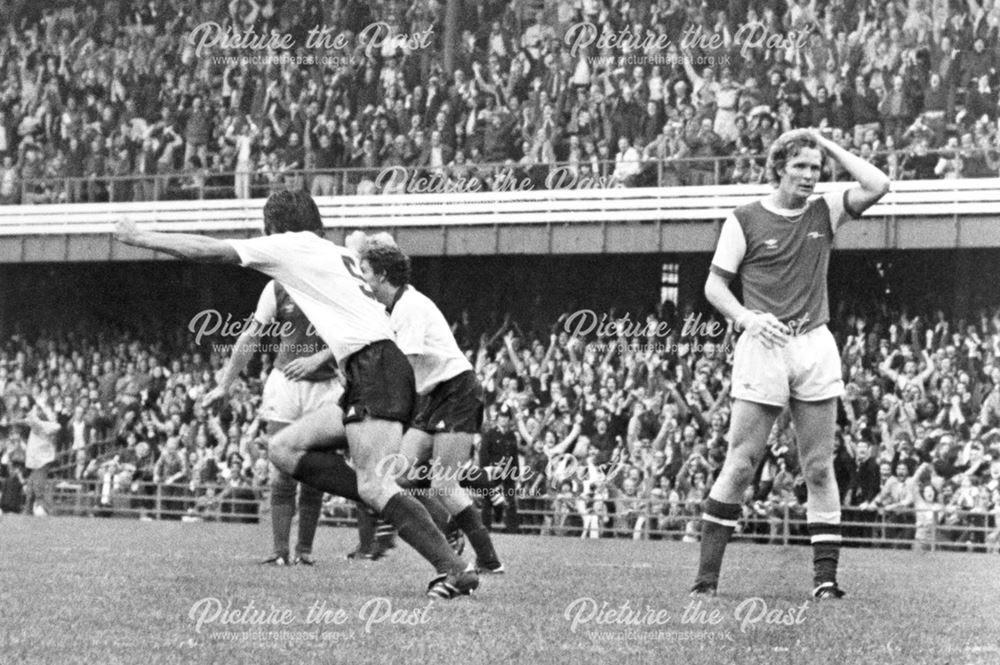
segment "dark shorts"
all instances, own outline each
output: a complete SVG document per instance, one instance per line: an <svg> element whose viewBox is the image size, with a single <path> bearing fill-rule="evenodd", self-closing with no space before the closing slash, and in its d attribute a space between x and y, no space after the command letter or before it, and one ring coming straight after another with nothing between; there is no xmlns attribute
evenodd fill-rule
<svg viewBox="0 0 1000 665"><path fill-rule="evenodd" d="M344 424L359 422L367 417L400 422L405 425L411 422L413 416L416 396L414 375L409 361L391 340L381 340L368 345L347 358L343 370L346 381L340 405L344 413Z"/></svg>
<svg viewBox="0 0 1000 665"><path fill-rule="evenodd" d="M429 433L478 433L482 426L484 411L482 388L473 371L469 370L439 384L428 394L419 398L417 414L410 427Z"/></svg>

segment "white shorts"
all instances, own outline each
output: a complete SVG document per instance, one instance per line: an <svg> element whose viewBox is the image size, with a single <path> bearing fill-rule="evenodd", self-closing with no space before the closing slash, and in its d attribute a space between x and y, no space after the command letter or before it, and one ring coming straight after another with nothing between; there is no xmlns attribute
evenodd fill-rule
<svg viewBox="0 0 1000 665"><path fill-rule="evenodd" d="M287 423L293 422L302 416L321 407L337 404L343 389L338 379L314 382L289 380L281 370L274 369L270 374L263 389L261 416L267 421Z"/></svg>
<svg viewBox="0 0 1000 665"><path fill-rule="evenodd" d="M766 348L762 342L748 334L741 335L735 347L731 394L735 398L752 402L777 406L786 406L790 399L809 402L821 401L841 396L844 392L841 363L835 340L825 324L803 334L791 337L783 348Z"/></svg>

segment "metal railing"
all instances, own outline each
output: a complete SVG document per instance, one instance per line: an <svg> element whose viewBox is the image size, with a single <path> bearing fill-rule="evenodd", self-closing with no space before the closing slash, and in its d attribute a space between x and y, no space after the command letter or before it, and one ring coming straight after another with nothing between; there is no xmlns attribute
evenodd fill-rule
<svg viewBox="0 0 1000 665"><path fill-rule="evenodd" d="M100 479L50 481L45 501L55 515L134 518L154 520L179 519L186 521L258 522L268 509L267 488L248 485L134 482L109 473ZM593 502L581 497L519 495L516 502L521 533L574 537L594 537L696 541L700 538L701 502L672 502L656 498L641 500L639 510L629 510L636 505L634 498L619 498ZM845 505L842 524L844 545L854 546L995 552L1000 551L1000 522L995 512L977 511L900 509L892 511L863 511ZM750 542L785 545L809 544L805 508L796 504L756 504L745 511L734 539ZM357 511L353 503L334 498L325 504L321 524L354 526ZM921 528L915 523L919 512L923 516Z"/></svg>
<svg viewBox="0 0 1000 665"><path fill-rule="evenodd" d="M49 506L52 515L137 518L147 520L219 521L223 522L256 523L269 510L266 498L266 487L258 487L248 483L234 484L223 482L205 484L195 483L180 483L172 484L133 480L120 474L109 473L98 479L70 480L51 480L43 498L35 500ZM324 506L323 522L334 525L355 524L356 510L353 503L335 499Z"/></svg>
<svg viewBox="0 0 1000 665"><path fill-rule="evenodd" d="M862 511L845 505L841 524L844 545L897 548L954 549L1000 552L1000 522L995 515L984 511L932 510L927 528L916 529L917 508L903 508L892 511ZM615 510L605 514L598 513L597 537L698 541L700 534L701 502L672 502L649 498L640 512L623 510L632 500L619 498L604 502L616 504ZM804 506L783 504L769 506L763 510L748 506L740 520L734 539L750 542L785 545L809 544L810 540ZM523 532L579 537L594 537L593 525L588 525L586 518L594 513L582 513L577 510L552 509L557 497L522 497L518 508Z"/></svg>
<svg viewBox="0 0 1000 665"><path fill-rule="evenodd" d="M511 191L519 189L585 189L625 187L709 186L727 184L758 184L766 181L763 171L764 156L741 154L717 157L649 158L638 160L638 173L623 178L615 177L617 163L612 160L597 161L595 170L591 161L520 164L512 161L440 166L392 166L274 171L219 171L177 172L143 175L34 178L18 178L14 188L7 196L0 195L0 204L19 204L263 198L275 191L286 189L304 189L315 195L334 195ZM987 167L982 173L960 173L961 177L997 177L1000 173L993 156L998 151L978 149L960 152L938 149L926 153L936 157L979 156ZM875 152L870 159L898 164L894 179L907 179L906 161L912 152L905 150ZM828 174L830 181L844 180L846 172L833 168Z"/></svg>

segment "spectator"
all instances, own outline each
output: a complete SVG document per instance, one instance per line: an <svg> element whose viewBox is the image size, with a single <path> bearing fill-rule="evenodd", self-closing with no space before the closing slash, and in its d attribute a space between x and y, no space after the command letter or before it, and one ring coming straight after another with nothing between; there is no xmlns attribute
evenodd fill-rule
<svg viewBox="0 0 1000 665"><path fill-rule="evenodd" d="M24 514L47 516L51 511L49 496L48 475L49 467L55 459L55 438L61 427L56 421L55 414L49 406L42 401L35 401L28 413L24 423L30 428L30 432L25 452L25 466L29 474L25 485L25 497Z"/></svg>

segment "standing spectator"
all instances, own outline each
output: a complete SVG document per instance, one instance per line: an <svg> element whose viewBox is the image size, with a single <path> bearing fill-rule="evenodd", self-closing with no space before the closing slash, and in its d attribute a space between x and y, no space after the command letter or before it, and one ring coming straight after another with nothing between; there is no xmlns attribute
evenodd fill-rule
<svg viewBox="0 0 1000 665"><path fill-rule="evenodd" d="M203 107L204 101L200 95L196 95L192 100L191 107L186 119L184 134L185 142L184 166L190 163L192 157L196 156L200 159L200 164L204 165L208 163L207 145L210 137L210 113Z"/></svg>
<svg viewBox="0 0 1000 665"><path fill-rule="evenodd" d="M45 516L49 513L48 494L48 467L55 459L55 439L61 428L54 412L40 399L35 401L24 422L30 429L26 451L25 464L29 474L25 488L26 496L24 514Z"/></svg>
<svg viewBox="0 0 1000 665"><path fill-rule="evenodd" d="M496 512L502 511L507 533L517 533L519 529L519 522L516 492L516 477L519 473L519 463L518 458L520 446L519 434L513 428L510 408L505 405L498 411L496 425L484 432L480 445L479 465L493 477L500 477L499 485L491 495L491 500L483 507L483 522L488 530L491 526Z"/></svg>
<svg viewBox="0 0 1000 665"><path fill-rule="evenodd" d="M871 129L878 130L880 121L879 100L876 94L866 83L864 77L859 75L855 79L855 86L853 92L849 97L851 106L851 115L854 125L854 143L860 145L866 132Z"/></svg>
<svg viewBox="0 0 1000 665"><path fill-rule="evenodd" d="M253 170L253 150L259 131L249 115L242 118L237 118L227 127L226 139L235 146L235 167L234 186L236 199L251 199L251 181Z"/></svg>
<svg viewBox="0 0 1000 665"><path fill-rule="evenodd" d="M913 504L913 493L908 479L909 473L909 468L905 463L901 462L896 465L894 474L887 473L892 469L890 462L886 462L880 465L882 487L878 495L874 500L874 504L886 522L892 525L886 528L886 536L889 540L910 538L908 527L899 525L910 522L909 511Z"/></svg>
<svg viewBox="0 0 1000 665"><path fill-rule="evenodd" d="M640 154L631 144L627 137L623 136L618 139L618 151L615 158L615 169L613 175L614 181L623 186L633 186L635 178L638 174L640 170L641 164Z"/></svg>
<svg viewBox="0 0 1000 665"><path fill-rule="evenodd" d="M185 494L184 481L187 475L187 463L186 456L179 451L179 439L176 435L167 439L165 446L155 464L153 482L160 486L160 495L162 499L162 508L168 519L179 519L183 510L183 501L177 500Z"/></svg>
<svg viewBox="0 0 1000 665"><path fill-rule="evenodd" d="M20 184L18 174L18 170L14 163L12 156L8 154L3 156L2 168L0 166L0 204L4 205L17 204L20 200Z"/></svg>
<svg viewBox="0 0 1000 665"><path fill-rule="evenodd" d="M716 165L713 159L720 153L722 145L720 137L713 131L713 122L711 118L704 117L698 124L691 127L692 132L687 134L685 138L691 157L698 158L691 163L689 174L689 185L710 185L717 184L715 171Z"/></svg>
<svg viewBox="0 0 1000 665"><path fill-rule="evenodd" d="M871 449L869 443L864 440L858 440L855 445L855 454L845 504L851 508L843 510L848 522L858 522L862 524L844 529L852 536L859 538L866 538L870 536L870 528L866 526L874 520L875 514L875 506L874 501L881 490L879 466L877 462L871 455Z"/></svg>
<svg viewBox="0 0 1000 665"><path fill-rule="evenodd" d="M318 172L312 177L311 196L330 196L338 193L334 169L338 167L342 158L343 148L339 133L327 131L321 131L318 136L318 147L313 150L313 168ZM400 139L402 135L396 138Z"/></svg>

